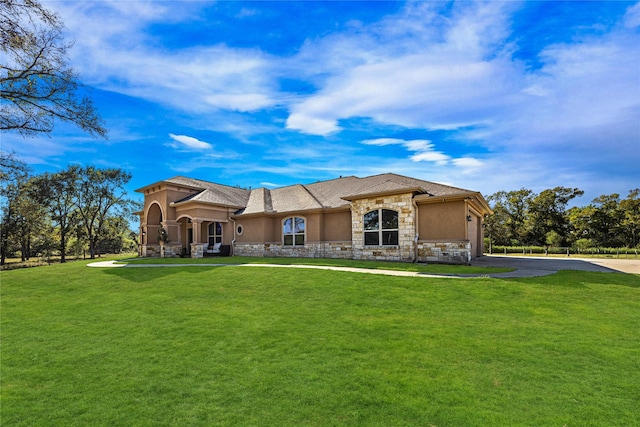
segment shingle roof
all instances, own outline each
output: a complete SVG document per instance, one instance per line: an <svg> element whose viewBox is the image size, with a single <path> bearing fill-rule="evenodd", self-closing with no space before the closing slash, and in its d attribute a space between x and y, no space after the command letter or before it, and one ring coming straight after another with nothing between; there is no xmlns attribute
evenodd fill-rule
<svg viewBox="0 0 640 427"><path fill-rule="evenodd" d="M178 176L161 182L188 187L200 191L176 202L180 203L192 201L242 208L238 215L299 211L332 208L348 207L351 200L377 195L410 192L440 197L464 193L472 193L473 191L390 173L361 178L350 176L304 185L299 184L275 189L260 188L249 190ZM136 191L141 191L148 186Z"/></svg>
<svg viewBox="0 0 640 427"><path fill-rule="evenodd" d="M173 203L180 203L188 201L196 201L234 207L242 207L246 206L250 195L250 191L245 189L218 184L200 180L179 176L163 181L163 182L202 190L197 193L186 197Z"/></svg>
<svg viewBox="0 0 640 427"><path fill-rule="evenodd" d="M436 196L443 196L464 193L472 191L394 174L387 173L363 178L348 176L326 181L322 181L306 185L295 185L271 190L263 188L252 190L248 205L241 214L286 212L330 208L348 207L351 200L379 194L389 194L407 192L414 192Z"/></svg>

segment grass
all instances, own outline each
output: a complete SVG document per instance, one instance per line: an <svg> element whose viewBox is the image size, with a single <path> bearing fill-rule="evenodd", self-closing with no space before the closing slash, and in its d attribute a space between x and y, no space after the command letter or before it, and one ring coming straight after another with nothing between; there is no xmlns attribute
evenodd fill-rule
<svg viewBox="0 0 640 427"><path fill-rule="evenodd" d="M266 264L289 265L313 265L392 270L418 272L436 274L486 274L512 271L512 269L505 268L457 265L390 262L343 259L309 258L280 258L246 257L234 256L236 257L212 257L195 259L191 258L137 258L124 260L128 263L135 264L210 264L214 265L223 264Z"/></svg>
<svg viewBox="0 0 640 427"><path fill-rule="evenodd" d="M7 426L107 426L260 425L299 426L352 425L419 426L552 425L638 425L637 404L640 397L640 294L640 276L611 273L561 272L554 275L527 279L445 279L390 277L327 271L237 267L105 269L84 267L84 262L0 272L2 341L0 421Z"/></svg>

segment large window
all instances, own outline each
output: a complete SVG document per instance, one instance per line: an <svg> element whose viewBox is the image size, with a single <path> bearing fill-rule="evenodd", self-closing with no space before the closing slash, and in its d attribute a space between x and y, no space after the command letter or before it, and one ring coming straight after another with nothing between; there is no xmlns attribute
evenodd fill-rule
<svg viewBox="0 0 640 427"><path fill-rule="evenodd" d="M218 222L214 222L209 224L208 229L208 241L209 247L213 247L217 243L222 243L222 223Z"/></svg>
<svg viewBox="0 0 640 427"><path fill-rule="evenodd" d="M398 212L386 209L378 209L369 212L364 215L364 244L373 246L388 245L398 245Z"/></svg>
<svg viewBox="0 0 640 427"><path fill-rule="evenodd" d="M289 246L303 246L305 241L305 222L304 218L296 217L286 218L283 222L283 241L284 245Z"/></svg>

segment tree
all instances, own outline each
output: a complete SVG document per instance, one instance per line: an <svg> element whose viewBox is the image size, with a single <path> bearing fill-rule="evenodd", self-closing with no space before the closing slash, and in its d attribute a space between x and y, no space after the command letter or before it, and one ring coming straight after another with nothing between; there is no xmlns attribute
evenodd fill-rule
<svg viewBox="0 0 640 427"><path fill-rule="evenodd" d="M524 238L526 234L525 224L532 196L532 191L524 188L508 192L500 191L488 197L487 201L495 203L493 208L495 218L490 217L489 221L491 230L495 233L498 238L497 242L504 245L523 244Z"/></svg>
<svg viewBox="0 0 640 427"><path fill-rule="evenodd" d="M31 169L13 153L8 153L0 152L0 196L2 199L2 224L0 228L0 265L4 265L6 257L9 253L10 244L11 240L17 236L21 227L22 218L18 209L18 199L29 179Z"/></svg>
<svg viewBox="0 0 640 427"><path fill-rule="evenodd" d="M620 201L620 208L623 213L623 217L621 221L620 228L624 243L629 247L637 247L640 243L640 189L634 189L629 191L629 196L625 199Z"/></svg>
<svg viewBox="0 0 640 427"><path fill-rule="evenodd" d="M555 187L556 188L544 190L530 201L527 222L527 242L529 243L541 245L546 243L548 232L555 231L564 241L568 236L570 231L568 218L566 214L566 208L569 201L585 193L577 188Z"/></svg>
<svg viewBox="0 0 640 427"><path fill-rule="evenodd" d="M76 203L86 237L89 243L90 257L94 260L99 239L103 237L108 218L118 211L123 216L127 215L132 205L130 200L125 199L126 192L124 186L131 178L130 174L120 169L98 169L92 166L77 167L78 179L76 186Z"/></svg>
<svg viewBox="0 0 640 427"><path fill-rule="evenodd" d="M78 178L78 166L71 166L65 170L53 174L45 173L35 178L35 186L37 189L37 200L44 208L57 227L60 238L59 248L60 254L60 263L66 262L66 257L68 238L75 225L78 221L75 189L75 185Z"/></svg>
<svg viewBox="0 0 640 427"><path fill-rule="evenodd" d="M0 69L0 131L16 131L25 136L52 132L56 119L72 123L94 136L106 137L107 132L90 98L81 94L87 90L80 84L78 75L68 64L67 50L73 45L63 40L63 23L58 15L46 9L36 0L0 0L0 45L2 62Z"/></svg>
<svg viewBox="0 0 640 427"><path fill-rule="evenodd" d="M47 233L47 220L46 211L37 198L37 187L35 183L35 178L30 178L21 188L13 203L16 215L16 225L15 232L20 244L20 248L22 261L30 259L32 252L32 242L39 236Z"/></svg>
<svg viewBox="0 0 640 427"><path fill-rule="evenodd" d="M620 236L621 223L624 217L624 212L619 208L620 201L619 194L615 193L610 195L602 195L594 199L591 205L592 209L592 213L590 217L590 225L593 236L598 246L609 247L615 247L620 245L622 240L617 238Z"/></svg>

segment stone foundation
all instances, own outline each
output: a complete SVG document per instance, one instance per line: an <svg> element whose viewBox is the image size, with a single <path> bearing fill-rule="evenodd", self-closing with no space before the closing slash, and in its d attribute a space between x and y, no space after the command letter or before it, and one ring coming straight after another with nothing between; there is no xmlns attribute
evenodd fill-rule
<svg viewBox="0 0 640 427"><path fill-rule="evenodd" d="M273 243L237 243L234 247L234 254L238 256L269 257L309 258L329 258L352 259L353 255L351 242L329 242L307 243L303 246L285 246L280 243L271 242Z"/></svg>
<svg viewBox="0 0 640 427"><path fill-rule="evenodd" d="M303 246L285 246L280 243L235 243L234 254L238 256L267 257L311 258L323 258L413 262L415 253L410 245L383 247L365 247L355 251L351 242L345 241L343 242L315 242L307 243ZM467 241L457 241L453 242L441 241L417 241L417 261L430 263L468 264L471 259L471 243ZM161 257L160 245L141 245L141 257ZM165 257L178 257L183 248L178 245L165 245ZM191 244L191 258L199 258L203 256L203 244Z"/></svg>
<svg viewBox="0 0 640 427"><path fill-rule="evenodd" d="M448 242L442 241L418 241L418 262L428 262L454 264L468 264L471 260L471 243L467 241Z"/></svg>
<svg viewBox="0 0 640 427"><path fill-rule="evenodd" d="M141 245L141 257L153 257L158 258L162 256L161 249L161 245ZM164 258L178 257L182 250L182 245L176 245L166 244L164 248Z"/></svg>

